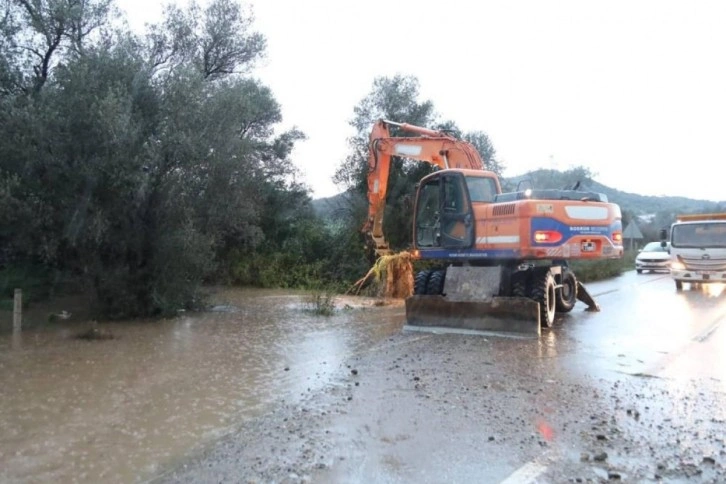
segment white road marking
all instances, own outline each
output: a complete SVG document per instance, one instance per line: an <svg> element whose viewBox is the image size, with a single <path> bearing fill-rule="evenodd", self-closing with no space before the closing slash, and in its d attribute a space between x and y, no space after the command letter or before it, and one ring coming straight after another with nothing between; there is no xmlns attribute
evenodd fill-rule
<svg viewBox="0 0 726 484"><path fill-rule="evenodd" d="M528 484L536 482L536 479L547 470L547 466L534 462L529 462L518 469L503 481L501 481L501 484Z"/></svg>
<svg viewBox="0 0 726 484"><path fill-rule="evenodd" d="M700 333L693 338L693 341L696 341L702 343L704 342L718 330L720 326L722 321L726 318L726 315L722 314L706 328Z"/></svg>

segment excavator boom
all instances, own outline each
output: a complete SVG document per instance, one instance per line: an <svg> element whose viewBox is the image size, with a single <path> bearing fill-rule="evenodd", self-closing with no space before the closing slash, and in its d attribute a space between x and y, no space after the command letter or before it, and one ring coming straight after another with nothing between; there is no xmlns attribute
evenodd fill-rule
<svg viewBox="0 0 726 484"><path fill-rule="evenodd" d="M446 133L405 123L398 123L380 119L374 125L369 138L368 179L368 191L369 207L368 216L362 231L368 235L378 256L388 254L390 250L383 233L383 222L385 205L388 188L388 181L392 155L429 163L442 169L453 168L484 170L484 162L475 148L470 143L458 139ZM389 126L395 126L404 132L416 135L411 137L400 136L392 137Z"/></svg>

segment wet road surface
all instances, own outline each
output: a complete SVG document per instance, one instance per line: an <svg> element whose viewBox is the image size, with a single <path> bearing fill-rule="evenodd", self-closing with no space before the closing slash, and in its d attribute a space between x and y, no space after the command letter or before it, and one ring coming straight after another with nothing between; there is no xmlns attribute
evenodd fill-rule
<svg viewBox="0 0 726 484"><path fill-rule="evenodd" d="M88 323L52 325L14 335L0 334L0 482L132 482L152 476L177 459L227 433L236 422L258 416L275 402L296 399L302 392L312 392L326 384L342 359L373 341L396 332L402 323L399 307L377 308L374 313L354 308L344 309L334 318L321 318L306 312L304 296L274 291L227 291L216 295L217 306L214 312L184 315L165 322L107 323L100 326L115 336L114 340L86 341L73 337L86 331ZM370 300L351 304L372 304Z"/></svg>
<svg viewBox="0 0 726 484"><path fill-rule="evenodd" d="M580 305L538 340L456 335L399 334L348 359L325 391L297 404L285 407L242 429L202 455L163 477L162 482L370 482L607 482L725 482L723 367L712 364L726 353L721 325L726 311L726 298L717 291L693 290L677 294L668 276L630 273L616 280L588 286L603 308L601 313L586 313Z"/></svg>
<svg viewBox="0 0 726 484"><path fill-rule="evenodd" d="M403 306L342 309L332 318L315 317L303 311L299 294L228 291L220 295L217 312L184 316L165 323L109 326L118 339L100 342L78 341L62 331L44 330L22 335L20 343L5 334L0 341L0 481L74 481L247 482L588 482L618 479L628 482L724 482L726 334L722 326L726 313L726 297L717 290L688 290L678 294L668 276L631 273L611 281L587 285L602 307L601 313L587 313L581 303L539 339L402 333Z"/></svg>

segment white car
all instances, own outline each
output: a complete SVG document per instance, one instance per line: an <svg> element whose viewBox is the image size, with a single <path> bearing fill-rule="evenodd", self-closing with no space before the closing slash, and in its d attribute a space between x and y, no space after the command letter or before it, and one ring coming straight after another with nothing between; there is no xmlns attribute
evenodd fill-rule
<svg viewBox="0 0 726 484"><path fill-rule="evenodd" d="M670 268L670 255L669 251L670 245L668 242L666 247L662 247L660 242L649 242L644 248L640 250L636 258L635 263L637 273L641 274L644 270L669 272Z"/></svg>

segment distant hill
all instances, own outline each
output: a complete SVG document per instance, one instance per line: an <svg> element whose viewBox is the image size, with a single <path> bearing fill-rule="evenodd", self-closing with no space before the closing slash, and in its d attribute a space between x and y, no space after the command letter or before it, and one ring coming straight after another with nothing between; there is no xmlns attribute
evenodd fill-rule
<svg viewBox="0 0 726 484"><path fill-rule="evenodd" d="M645 215L659 213L668 213L673 214L703 212L726 211L726 202L716 202L676 196L649 196L626 192L609 187L594 180L577 178L577 171L562 172L554 170L543 169L530 172L523 175L503 179L503 184L510 189L514 189L521 180L532 180L537 188L562 188L573 185L575 181L581 181L580 189L583 189L605 194L610 202L616 203L623 209L631 212L636 215Z"/></svg>
<svg viewBox="0 0 726 484"><path fill-rule="evenodd" d="M598 192L606 195L609 201L619 204L623 211L627 211L637 216L645 216L657 213L675 215L681 213L692 213L726 211L726 201L718 202L675 196L649 196L625 192L602 184L596 181L587 179L581 180L577 178L577 173L543 169L534 171L515 177L506 177L501 180L506 192L515 190L519 181L530 180L535 188L563 188L573 186L575 182L581 181L580 189ZM359 207L366 202L364 198L356 194L342 193L331 197L321 198L313 200L313 206L318 216L333 219L354 207Z"/></svg>
<svg viewBox="0 0 726 484"><path fill-rule="evenodd" d="M325 219L333 220L351 212L356 207L360 208L366 203L365 198L357 193L349 192L344 192L330 197L319 198L312 201L313 209L318 217Z"/></svg>

